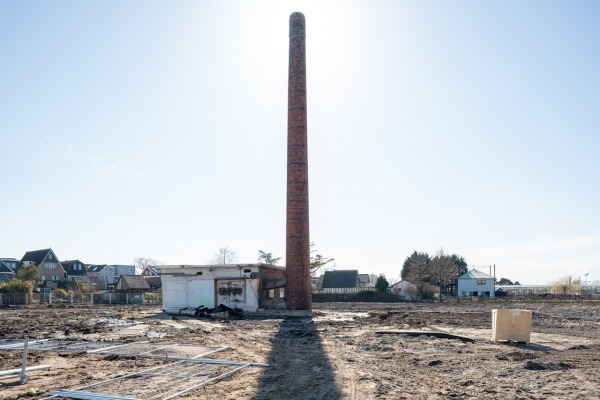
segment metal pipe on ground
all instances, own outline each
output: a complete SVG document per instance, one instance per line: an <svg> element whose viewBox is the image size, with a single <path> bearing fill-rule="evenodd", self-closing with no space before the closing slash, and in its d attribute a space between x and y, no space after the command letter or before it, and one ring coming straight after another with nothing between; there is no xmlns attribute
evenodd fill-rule
<svg viewBox="0 0 600 400"><path fill-rule="evenodd" d="M7 370L3 371L0 371L0 376L3 376L17 374L17 375L21 373L22 369L23 368L18 368L16 369ZM39 365L41 366L27 367L26 367L25 371L27 372L44 369L48 369L52 367L49 365Z"/></svg>
<svg viewBox="0 0 600 400"><path fill-rule="evenodd" d="M58 390L54 391L52 390L48 393L53 397L66 397L74 399L88 399L93 400L97 399L110 400L140 400L136 398L130 398L114 396L103 394L88 392L84 392L64 390Z"/></svg>
<svg viewBox="0 0 600 400"><path fill-rule="evenodd" d="M187 358L177 358L177 361L189 362L200 363L212 364L233 365L239 365L264 367L268 367L271 365L263 363L241 362L222 360L207 359Z"/></svg>
<svg viewBox="0 0 600 400"><path fill-rule="evenodd" d="M23 346L23 343L12 343L14 344L0 346L0 349L3 350L8 350L17 349ZM30 342L29 344L34 344L50 341L47 339L42 339L40 340L35 340Z"/></svg>

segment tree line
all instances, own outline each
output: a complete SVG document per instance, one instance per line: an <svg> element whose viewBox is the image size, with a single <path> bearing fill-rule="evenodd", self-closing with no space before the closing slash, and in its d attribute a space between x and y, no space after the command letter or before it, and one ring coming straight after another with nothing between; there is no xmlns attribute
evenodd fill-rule
<svg viewBox="0 0 600 400"><path fill-rule="evenodd" d="M401 272L401 278L416 285L420 294L438 291L441 293L451 293L454 289L456 278L468 271L468 265L465 258L456 254L446 254L442 248L432 257L426 252L415 251L405 259Z"/></svg>

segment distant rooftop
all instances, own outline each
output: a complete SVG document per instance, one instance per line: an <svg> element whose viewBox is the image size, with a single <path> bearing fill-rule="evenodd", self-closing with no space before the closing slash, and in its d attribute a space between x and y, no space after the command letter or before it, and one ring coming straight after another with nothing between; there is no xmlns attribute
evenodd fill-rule
<svg viewBox="0 0 600 400"><path fill-rule="evenodd" d="M164 265L152 266L152 268L156 270L171 269L201 268L236 268L259 267L263 267L281 269L286 269L282 266L260 263L251 263L249 264L237 264L215 265L190 265L186 264L168 265Z"/></svg>
<svg viewBox="0 0 600 400"><path fill-rule="evenodd" d="M476 269L473 269L458 277L458 279L494 279L494 277L484 273Z"/></svg>

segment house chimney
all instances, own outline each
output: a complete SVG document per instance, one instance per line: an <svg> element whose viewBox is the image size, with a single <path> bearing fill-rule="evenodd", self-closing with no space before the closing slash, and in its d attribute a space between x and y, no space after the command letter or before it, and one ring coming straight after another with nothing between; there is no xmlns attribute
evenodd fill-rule
<svg viewBox="0 0 600 400"><path fill-rule="evenodd" d="M296 12L291 14L289 22L289 65L288 88L288 135L287 158L287 206L286 229L286 308L293 310L311 310L309 212L307 149L307 109L306 84L305 29L305 18L302 13Z"/></svg>

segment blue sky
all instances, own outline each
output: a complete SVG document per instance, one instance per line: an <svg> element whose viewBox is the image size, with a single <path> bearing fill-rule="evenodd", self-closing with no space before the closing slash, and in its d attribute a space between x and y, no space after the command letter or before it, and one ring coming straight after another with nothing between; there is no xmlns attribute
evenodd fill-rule
<svg viewBox="0 0 600 400"><path fill-rule="evenodd" d="M308 113L311 237L322 254L335 258L336 269L356 269L397 279L404 259L414 250L434 253L440 248L462 255L473 266L496 265L496 275L529 284L545 283L569 274L600 280L600 156L600 41L600 4L595 1L326 1L270 1L102 1L25 1L0 3L0 177L4 191L0 199L0 256L20 258L25 251L52 246L60 259L78 258L87 263L128 263L140 255L169 263L205 263L220 246L235 249L240 262L255 262L258 249L285 256L285 211L288 20L291 11L303 11L307 20Z"/></svg>

